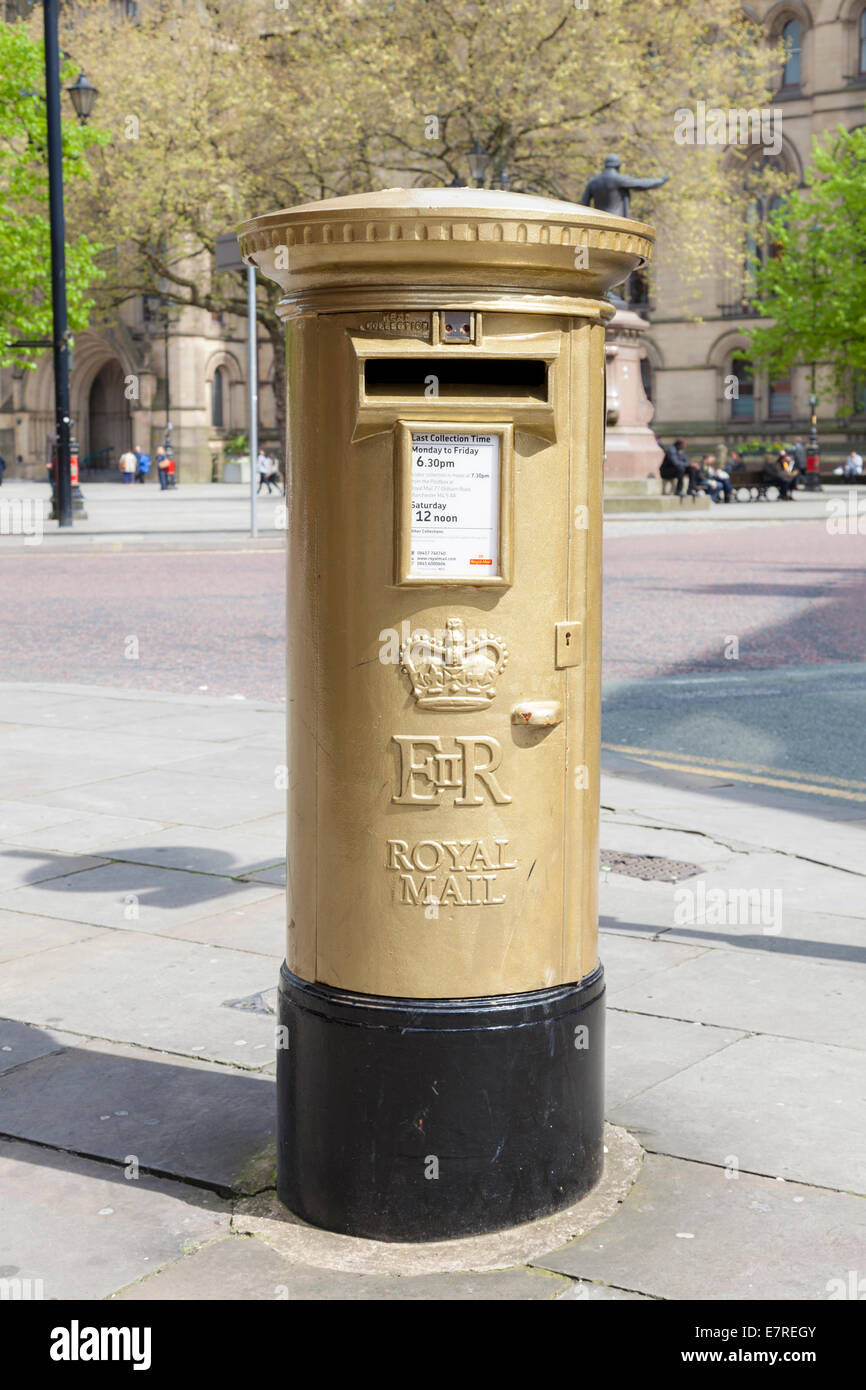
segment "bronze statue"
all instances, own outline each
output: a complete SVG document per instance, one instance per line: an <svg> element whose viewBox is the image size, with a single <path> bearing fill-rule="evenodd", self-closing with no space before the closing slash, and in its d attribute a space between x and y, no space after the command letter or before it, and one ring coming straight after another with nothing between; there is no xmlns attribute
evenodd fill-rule
<svg viewBox="0 0 866 1390"><path fill-rule="evenodd" d="M616 215L625 217L629 217L629 191L633 189L653 189L662 186L670 178L667 174L658 178L642 178L625 176L619 173L621 158L615 154L605 156L604 170L589 180L581 200L582 204Z"/></svg>

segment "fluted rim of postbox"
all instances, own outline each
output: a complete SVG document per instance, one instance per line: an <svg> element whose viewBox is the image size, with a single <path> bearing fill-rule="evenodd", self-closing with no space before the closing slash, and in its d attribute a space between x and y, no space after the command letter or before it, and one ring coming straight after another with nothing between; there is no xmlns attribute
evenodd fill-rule
<svg viewBox="0 0 866 1390"><path fill-rule="evenodd" d="M492 190L440 188L394 188L303 204L251 218L237 232L243 258L288 292L369 281L381 269L388 284L425 285L483 283L490 288L537 288L540 292L600 297L651 258L655 233L647 224L550 198ZM588 249L584 267L574 253L579 246Z"/></svg>

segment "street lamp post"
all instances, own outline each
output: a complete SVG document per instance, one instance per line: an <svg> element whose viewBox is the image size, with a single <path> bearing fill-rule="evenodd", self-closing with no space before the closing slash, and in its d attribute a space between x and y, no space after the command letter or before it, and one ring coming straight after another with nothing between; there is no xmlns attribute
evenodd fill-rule
<svg viewBox="0 0 866 1390"><path fill-rule="evenodd" d="M173 462L173 470L168 473L167 482L168 487L176 486L177 474L177 464L174 458L172 444L171 400L170 387L169 350L169 326L170 318L168 301L163 306L164 353L165 373L165 412L166 418L165 425L164 448L169 460Z"/></svg>
<svg viewBox="0 0 866 1390"><path fill-rule="evenodd" d="M69 368L69 339L67 313L62 148L60 72L58 28L58 0L44 0L44 34L46 89L47 149L48 160L53 329L52 344L54 369L56 437L53 514L62 529L71 527L73 506L71 471L71 434ZM91 113L97 92L82 73L69 92L80 122L84 123Z"/></svg>
<svg viewBox="0 0 866 1390"><path fill-rule="evenodd" d="M809 400L810 414L810 425L806 466L806 491L821 491L820 474L820 454L817 427L816 362L813 357L811 364L811 375ZM813 343L814 348L816 294L817 286L817 265L813 235L811 264ZM817 234L823 229L816 223L809 228L810 233Z"/></svg>
<svg viewBox="0 0 866 1390"><path fill-rule="evenodd" d="M44 29L46 84L46 100L52 290L56 444L54 478L54 509L60 528L72 526L72 505L70 455L69 351L66 296L65 227L63 195L58 26L58 0L44 0Z"/></svg>

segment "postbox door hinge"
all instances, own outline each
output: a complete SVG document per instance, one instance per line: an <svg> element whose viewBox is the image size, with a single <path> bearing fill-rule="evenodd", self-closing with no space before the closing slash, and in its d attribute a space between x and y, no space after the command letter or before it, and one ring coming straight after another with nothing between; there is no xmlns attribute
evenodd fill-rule
<svg viewBox="0 0 866 1390"><path fill-rule="evenodd" d="M566 621L555 624L555 664L557 668L565 668L581 665L583 658L583 624L578 621Z"/></svg>

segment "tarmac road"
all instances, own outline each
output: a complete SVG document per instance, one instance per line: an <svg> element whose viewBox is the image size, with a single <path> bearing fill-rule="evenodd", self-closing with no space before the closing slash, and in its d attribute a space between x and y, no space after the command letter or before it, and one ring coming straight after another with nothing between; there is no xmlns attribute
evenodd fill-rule
<svg viewBox="0 0 866 1390"><path fill-rule="evenodd" d="M866 817L866 734L863 729L866 688L866 550L862 535L831 535L822 521L790 525L639 534L605 540L605 673L603 735L606 749L617 765L638 760L673 775L687 769L695 787L715 773L732 783L746 781L768 789L797 790L820 799L826 814Z"/></svg>
<svg viewBox="0 0 866 1390"><path fill-rule="evenodd" d="M788 780L850 816L866 805L866 735L862 718L866 688L866 544L860 535L831 535L822 521L792 524L659 528L643 523L628 534L620 521L605 544L604 740L611 758L673 764L665 772L688 768L695 786L715 771L770 787ZM284 557L280 550L186 550L177 538L174 550L67 553L35 548L0 554L0 581L4 594L1 678L270 700L284 699Z"/></svg>

